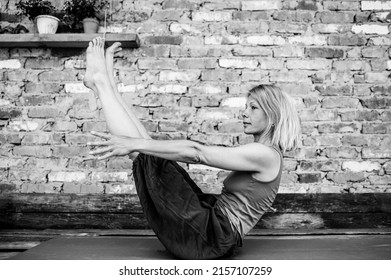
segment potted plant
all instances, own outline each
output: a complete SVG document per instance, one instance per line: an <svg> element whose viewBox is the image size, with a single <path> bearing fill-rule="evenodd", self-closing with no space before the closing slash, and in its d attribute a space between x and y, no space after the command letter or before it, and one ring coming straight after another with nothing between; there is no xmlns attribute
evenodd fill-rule
<svg viewBox="0 0 391 280"><path fill-rule="evenodd" d="M70 25L72 29L76 30L80 29L81 22L83 24L84 32L87 33L97 33L99 25L99 19L103 8L108 5L108 0L66 0L63 8L65 13L64 22L66 22Z"/></svg>
<svg viewBox="0 0 391 280"><path fill-rule="evenodd" d="M33 21L37 29L39 34L52 34L56 33L58 26L59 22L58 18L51 15L55 12L55 8L50 1L34 0L27 0L25 1L21 0L16 4L16 8L19 10L18 15L23 15L28 17L32 21Z"/></svg>

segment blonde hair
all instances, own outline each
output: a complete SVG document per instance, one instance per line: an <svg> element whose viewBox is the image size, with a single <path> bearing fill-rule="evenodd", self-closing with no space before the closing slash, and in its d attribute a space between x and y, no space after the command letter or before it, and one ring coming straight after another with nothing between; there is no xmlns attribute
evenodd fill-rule
<svg viewBox="0 0 391 280"><path fill-rule="evenodd" d="M248 94L248 97L253 97L259 104L264 111L267 117L267 126L263 134L265 136L270 138L272 145L280 148L284 152L294 150L297 146L300 139L300 123L298 115L292 99L278 87L274 85L264 85L262 84L251 89Z"/></svg>

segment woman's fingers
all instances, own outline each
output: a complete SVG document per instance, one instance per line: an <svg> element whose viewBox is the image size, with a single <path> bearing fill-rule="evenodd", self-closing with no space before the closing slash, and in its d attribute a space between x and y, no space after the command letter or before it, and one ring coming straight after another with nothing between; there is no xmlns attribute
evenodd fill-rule
<svg viewBox="0 0 391 280"><path fill-rule="evenodd" d="M106 133L102 133L93 131L91 131L91 134L98 137L102 138L106 140L109 140L111 137L111 135Z"/></svg>
<svg viewBox="0 0 391 280"><path fill-rule="evenodd" d="M108 158L111 157L115 156L113 152L109 152L111 153L108 153L100 157L98 157L98 160L103 160Z"/></svg>
<svg viewBox="0 0 391 280"><path fill-rule="evenodd" d="M87 146L106 146L110 145L110 142L89 142L88 141Z"/></svg>

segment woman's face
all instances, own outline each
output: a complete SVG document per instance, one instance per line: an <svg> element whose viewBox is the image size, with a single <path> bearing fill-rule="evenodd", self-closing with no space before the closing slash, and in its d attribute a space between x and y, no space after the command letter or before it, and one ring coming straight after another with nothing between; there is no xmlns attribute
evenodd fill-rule
<svg viewBox="0 0 391 280"><path fill-rule="evenodd" d="M247 100L245 109L242 115L243 117L244 133L247 134L257 135L261 135L266 128L267 126L267 117L265 112L264 111L255 99L250 95Z"/></svg>

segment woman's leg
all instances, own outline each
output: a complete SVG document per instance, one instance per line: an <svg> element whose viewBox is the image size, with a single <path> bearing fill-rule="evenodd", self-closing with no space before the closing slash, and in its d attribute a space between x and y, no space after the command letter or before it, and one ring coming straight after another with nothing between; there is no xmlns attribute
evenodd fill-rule
<svg viewBox="0 0 391 280"><path fill-rule="evenodd" d="M104 52L104 43L102 38L96 38L89 43L89 47L87 49L87 68L84 80L85 85L97 93L100 99L106 120L110 133L118 135L141 138L145 137L144 132L139 131L138 127L120 102L117 98L110 81L109 74L106 67L106 62Z"/></svg>
<svg viewBox="0 0 391 280"><path fill-rule="evenodd" d="M123 100L121 96L118 91L117 86L115 82L113 73L114 71L114 54L122 49L120 47L121 43L117 42L112 45L106 49L106 53L105 57L106 61L106 67L108 74L109 79L115 95L118 101L122 106L128 115L129 117L137 128L139 132L145 139L149 139L151 138L145 128L131 110L126 104Z"/></svg>
<svg viewBox="0 0 391 280"><path fill-rule="evenodd" d="M161 242L171 253L180 258L201 259L219 258L237 246L238 241L237 236L232 230L227 218L213 206L216 199L213 195L203 194L182 168L174 162L151 156L140 154L133 164L133 173L138 194L147 220Z"/></svg>

